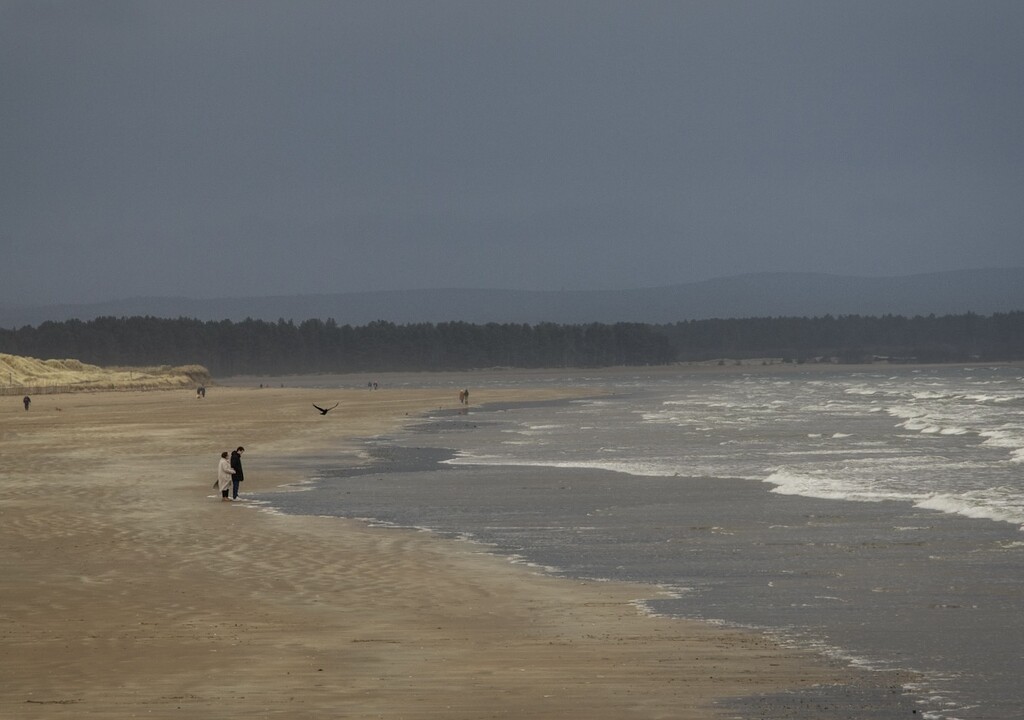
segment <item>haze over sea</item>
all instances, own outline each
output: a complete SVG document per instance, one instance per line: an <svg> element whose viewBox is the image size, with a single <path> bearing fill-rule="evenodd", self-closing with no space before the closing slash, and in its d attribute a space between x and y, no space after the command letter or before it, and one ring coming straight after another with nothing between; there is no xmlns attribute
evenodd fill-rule
<svg viewBox="0 0 1024 720"><path fill-rule="evenodd" d="M932 720L1022 717L1024 704L1020 678L1024 663L1024 375L1020 367L927 367L802 368L780 367L537 372L386 377L385 385L447 383L470 383L471 402L485 400L487 384L593 386L594 397L575 401L441 411L395 436L367 439L376 461L357 469L324 458L311 479L311 491L262 497L285 512L358 517L470 539L565 576L625 579L657 585L662 597L645 603L649 611L757 628L864 668L910 670L920 675L892 699L891 715L907 703ZM877 717L887 717L883 700L874 699ZM309 377L302 384L331 383Z"/></svg>

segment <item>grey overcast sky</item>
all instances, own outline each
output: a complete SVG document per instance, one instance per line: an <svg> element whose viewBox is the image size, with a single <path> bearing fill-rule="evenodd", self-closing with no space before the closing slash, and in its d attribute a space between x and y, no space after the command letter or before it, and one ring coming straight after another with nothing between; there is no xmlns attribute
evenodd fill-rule
<svg viewBox="0 0 1024 720"><path fill-rule="evenodd" d="M873 276L1024 265L1024 3L1019 0L788 0L782 1L390 0L193 0L0 0L0 303L43 304L157 296L222 297L424 288L611 289L662 286L759 271L802 271Z"/></svg>

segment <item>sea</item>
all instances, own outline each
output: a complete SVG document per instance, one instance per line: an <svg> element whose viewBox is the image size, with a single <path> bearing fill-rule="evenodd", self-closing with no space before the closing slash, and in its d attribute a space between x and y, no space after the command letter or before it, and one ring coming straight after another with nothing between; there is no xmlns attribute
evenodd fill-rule
<svg viewBox="0 0 1024 720"><path fill-rule="evenodd" d="M932 720L1018 719L1024 717L1024 368L1009 366L872 366L840 368L788 366L471 373L384 377L382 387L451 385L454 405L413 420L397 433L363 440L370 462L317 458L302 492L268 493L255 499L286 513L360 518L385 527L416 528L473 543L544 572L568 577L633 581L651 586L643 611L757 630L793 647L809 648L862 673L902 672L904 680L874 697L846 698L806 691L771 699L770 708L788 707L785 717L860 718L922 717ZM571 401L486 404L488 387L571 387L591 392ZM775 717L761 700L735 704L732 717ZM456 404L461 387L471 390L471 406Z"/></svg>

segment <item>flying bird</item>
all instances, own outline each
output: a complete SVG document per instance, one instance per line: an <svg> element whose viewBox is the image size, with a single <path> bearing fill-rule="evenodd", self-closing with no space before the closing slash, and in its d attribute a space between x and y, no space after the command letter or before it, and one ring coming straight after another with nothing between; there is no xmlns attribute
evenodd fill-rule
<svg viewBox="0 0 1024 720"><path fill-rule="evenodd" d="M313 406L315 408L322 414L320 415L325 415L331 410L338 406L339 403L337 403L333 406L329 408L323 408L319 406L314 403Z"/></svg>

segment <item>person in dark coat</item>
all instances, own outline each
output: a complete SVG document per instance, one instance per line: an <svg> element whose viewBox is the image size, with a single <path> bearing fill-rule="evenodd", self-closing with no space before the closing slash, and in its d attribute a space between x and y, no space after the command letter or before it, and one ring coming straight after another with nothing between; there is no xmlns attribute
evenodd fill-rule
<svg viewBox="0 0 1024 720"><path fill-rule="evenodd" d="M241 455L244 451L244 447L240 446L234 451L232 451L230 458L230 466L234 472L232 476L232 484L233 500L238 498L239 483L244 480L241 458Z"/></svg>

